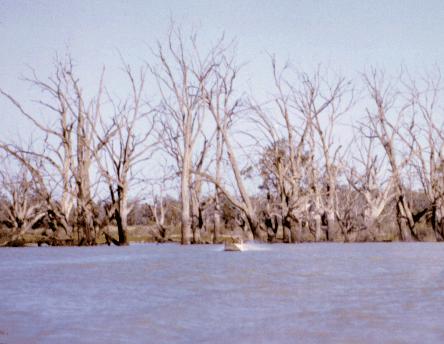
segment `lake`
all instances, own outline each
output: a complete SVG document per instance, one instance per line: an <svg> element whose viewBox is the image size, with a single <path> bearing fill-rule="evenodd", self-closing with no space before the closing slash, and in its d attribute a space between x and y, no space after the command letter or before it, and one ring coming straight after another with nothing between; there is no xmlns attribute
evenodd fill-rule
<svg viewBox="0 0 444 344"><path fill-rule="evenodd" d="M444 245L436 243L381 243L347 244L320 243L289 245L249 245L245 252L224 252L222 246L203 245L185 247L173 244L156 245L150 244L125 247L67 247L5 248L0 250L0 343L271 343L444 343Z"/></svg>

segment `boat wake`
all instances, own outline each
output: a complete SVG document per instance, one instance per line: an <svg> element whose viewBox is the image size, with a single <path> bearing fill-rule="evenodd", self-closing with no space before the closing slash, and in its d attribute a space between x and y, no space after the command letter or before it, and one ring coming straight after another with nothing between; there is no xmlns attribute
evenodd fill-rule
<svg viewBox="0 0 444 344"><path fill-rule="evenodd" d="M267 245L262 243L254 242L244 242L242 243L225 243L224 246L223 250L225 251L232 252L255 251L268 251L272 249Z"/></svg>
<svg viewBox="0 0 444 344"><path fill-rule="evenodd" d="M242 244L242 251L268 251L272 249L268 245L255 242L246 242Z"/></svg>

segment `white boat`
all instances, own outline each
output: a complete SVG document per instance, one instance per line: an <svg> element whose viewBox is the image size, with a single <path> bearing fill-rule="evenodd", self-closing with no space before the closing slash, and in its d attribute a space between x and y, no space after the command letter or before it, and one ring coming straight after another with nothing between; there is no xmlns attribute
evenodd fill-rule
<svg viewBox="0 0 444 344"><path fill-rule="evenodd" d="M243 247L242 243L230 243L226 242L224 247L224 251L239 252L243 250L242 245Z"/></svg>

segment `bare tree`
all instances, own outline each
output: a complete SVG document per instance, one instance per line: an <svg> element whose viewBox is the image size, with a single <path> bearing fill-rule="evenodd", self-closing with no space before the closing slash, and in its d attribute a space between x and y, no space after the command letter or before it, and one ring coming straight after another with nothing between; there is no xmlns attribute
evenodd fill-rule
<svg viewBox="0 0 444 344"><path fill-rule="evenodd" d="M276 111L272 108L268 110L256 102L251 106L256 116L255 123L261 127L268 146L262 147L261 171L264 181L264 186L269 192L276 193L279 203L279 221L282 228L284 242L300 242L303 213L308 202L307 193L304 189L304 180L306 176L308 159L306 155L307 137L312 122L298 110L298 101L299 95L296 88L287 80L285 73L290 72L287 64L279 71L274 56L272 62L272 68L276 93L273 98L271 104L276 106ZM259 147L263 145L258 142Z"/></svg>
<svg viewBox="0 0 444 344"><path fill-rule="evenodd" d="M299 92L299 109L312 124L309 128L315 132L310 134L312 138L310 141L312 155L316 156L317 147L313 146L317 144L320 149L319 160L322 167L322 175L317 180L322 182L315 187L316 191L321 193L323 197L315 196L316 200L315 203L319 204L320 198L322 203L321 209L326 218L327 226L327 240L336 240L338 232L336 217L336 206L337 192L336 187L341 166L340 159L340 152L341 146L335 140L335 130L339 119L351 108L353 101L353 90L349 81L342 77L334 77L332 81L328 80L328 70L323 76L320 68L311 76L304 74L301 75L301 88ZM316 178L312 180L316 183Z"/></svg>
<svg viewBox="0 0 444 344"><path fill-rule="evenodd" d="M213 56L218 54L221 48L220 40L203 55L198 51L197 42L197 36L194 34L185 39L180 29L172 24L165 46L159 42L155 54L159 65L150 65L151 70L156 80L161 98L161 102L158 110L161 115L161 138L165 149L175 160L180 176L180 195L182 207L182 221L181 226L182 244L190 244L192 239L191 220L191 198L190 189L192 177L193 158L196 153L205 119L205 113L202 101L201 90L214 67Z"/></svg>
<svg viewBox="0 0 444 344"><path fill-rule="evenodd" d="M396 149L396 140L403 136L401 129L405 119L405 111L410 105L409 103L405 104L400 104L400 93L394 86L389 83L385 82L383 73L374 70L370 73L363 76L371 99L374 104L374 110L367 109L366 123L363 123L370 132L368 137L378 140L386 155L391 170L396 196L396 202L397 222L401 238L406 241L419 240L415 228L416 221L408 200L402 174L404 170L411 160L412 156L411 149L401 157L399 153ZM412 146L410 143L407 147Z"/></svg>
<svg viewBox="0 0 444 344"><path fill-rule="evenodd" d="M152 156L156 143L153 139L155 122L152 111L143 101L143 95L147 70L142 69L136 74L132 72L130 66L126 65L125 72L130 82L131 96L124 103L116 104L114 100L110 99L115 111L110 126L102 121L102 131L98 133L97 126L91 124L99 144L100 150L94 150L96 160L101 174L104 178L110 195L111 206L109 213L116 222L118 231L118 241L114 241L121 245L128 245L127 235L128 217L131 207L128 202L130 182L134 180L135 167Z"/></svg>
<svg viewBox="0 0 444 344"><path fill-rule="evenodd" d="M410 164L414 169L424 192L430 204L430 209L425 209L415 216L418 218L426 211L431 210L432 224L435 235L438 240L444 240L444 121L442 117L440 106L440 97L442 93L442 89L441 74L439 70L434 70L433 74L429 74L420 79L419 83L410 78L408 81L404 82L408 90L407 98L411 105L411 110L413 119L410 123L406 123L404 130L405 134L401 138L402 142L408 146L412 152L412 159Z"/></svg>
<svg viewBox="0 0 444 344"><path fill-rule="evenodd" d="M5 199L1 204L6 215L6 219L4 224L8 228L9 236L7 241L0 243L0 246L7 245L14 245L18 241L22 239L23 235L30 231L33 226L45 216L46 210L44 202L35 191L31 176L24 166L20 166L17 172L13 174L12 171L11 161L7 164L5 158L1 163L4 167L0 172L0 183ZM6 165L10 166L7 170Z"/></svg>
<svg viewBox="0 0 444 344"><path fill-rule="evenodd" d="M45 196L53 195L55 189L60 189L60 201L48 200L50 211L54 218L54 226L57 230L61 225L71 237L76 227L79 243L88 245L95 244L94 230L93 201L91 191L92 186L90 176L91 166L94 153L99 147L94 147L92 124L97 122L100 115L101 96L103 88L103 72L99 84L99 88L96 96L87 100L80 85L79 80L75 77L72 60L68 57L66 61L59 60L55 61L55 73L46 80L41 79L33 72L32 78L26 79L30 84L42 92L42 100L36 102L51 114L51 119L55 118L53 124L46 124L38 113L29 113L14 97L2 90L0 92L4 96L11 102L24 117L30 121L41 134L43 139L41 147L35 147L28 149L15 145L8 145L10 152L14 151L16 157L36 174L40 175L40 189L45 190ZM38 167L25 163L29 157L36 157L45 164ZM75 220L72 224L70 220L75 210Z"/></svg>
<svg viewBox="0 0 444 344"><path fill-rule="evenodd" d="M205 209L205 203L202 199L202 189L204 180L202 179L201 172L205 170L208 170L208 166L206 166L205 161L208 155L210 144L211 146L212 136L209 140L204 136L204 142L200 153L197 162L193 164L193 168L192 181L190 186L191 200L191 208L192 220L191 224L193 236L193 243L196 244L201 243L201 232L206 230L205 225L204 213Z"/></svg>
<svg viewBox="0 0 444 344"><path fill-rule="evenodd" d="M349 184L361 198L363 202L356 201L355 205L348 205L352 208L359 208L362 202L361 210L360 208L355 215L356 219L362 218L364 228L372 240L378 240L380 233L381 216L394 197L394 179L390 176L384 174L385 166L385 159L379 158L375 151L375 144L374 140L364 133L359 139L355 139L354 144L356 148L355 156L353 160L358 166L351 166L347 174L347 180Z"/></svg>
<svg viewBox="0 0 444 344"><path fill-rule="evenodd" d="M335 130L339 118L350 109L353 99L353 91L348 81L341 77L337 77L332 80L328 80L328 70L324 76L320 67L312 75L296 71L296 77L293 82L289 82L285 74L289 72L288 65L279 70L276 65L276 60L272 58L273 74L277 93L273 101L278 106L278 111L273 112L279 115L279 120L267 118L266 111L255 105L256 111L271 143L270 147L274 147L274 154L278 160L274 163L275 177L279 182L279 193L281 201L282 219L285 227L292 228L296 225L289 225L291 219L297 225L297 229L291 237L300 236L303 213L309 208L310 216L310 222L313 222L315 240L320 241L322 234L322 217L326 217L327 227L327 239L334 240L338 232L336 224L336 187L338 176L340 146L335 141ZM284 135L279 133L276 127L284 128ZM284 240L288 240L286 233L284 228Z"/></svg>
<svg viewBox="0 0 444 344"><path fill-rule="evenodd" d="M152 206L150 204L150 209L156 223L158 233L156 233L157 241L162 242L166 240L167 227L165 221L165 206L164 199L163 188L161 188L160 193L154 197Z"/></svg>
<svg viewBox="0 0 444 344"><path fill-rule="evenodd" d="M97 97L91 100L87 103L84 99L83 92L80 87L78 79L74 78L72 72L68 70L68 74L74 90L77 115L76 116L76 155L77 165L74 170L73 174L77 188L76 199L77 227L83 229L84 235L84 240L87 245L95 244L94 227L94 223L93 202L91 190L91 165L95 155L103 143L101 141L96 147L94 139L94 126L99 121L101 113L100 110L103 87L103 73L101 79Z"/></svg>
<svg viewBox="0 0 444 344"><path fill-rule="evenodd" d="M221 191L217 185L221 184L222 175L223 143L222 136L220 130L216 130L216 143L215 166L215 178L216 182L214 188L214 216L213 243L218 243L221 229L221 216L222 212L221 205Z"/></svg>
<svg viewBox="0 0 444 344"><path fill-rule="evenodd" d="M241 210L246 219L249 228L252 232L254 237L260 240L265 241L267 233L262 227L258 217L257 211L247 190L241 170L232 141L232 137L230 134L230 128L234 120L239 113L241 102L240 98L236 97L234 85L239 69L236 65L233 57L224 52L229 48L224 48L222 52L214 58L213 65L218 66L213 71L211 81L203 85L203 98L216 124L218 133L223 143L232 172L233 172L236 188L240 195L240 199L234 196L218 179L220 175L215 177L208 174L202 174L207 180L215 184L218 190L222 192L231 203ZM221 156L219 155L216 160L221 162ZM220 154L222 148L219 148L218 154ZM216 172L218 171L220 167L216 167Z"/></svg>
<svg viewBox="0 0 444 344"><path fill-rule="evenodd" d="M358 240L362 240L362 236L358 236L361 232L360 222L362 199L361 194L357 192L349 183L338 185L337 190L337 194L336 217L338 224L345 242L354 242Z"/></svg>

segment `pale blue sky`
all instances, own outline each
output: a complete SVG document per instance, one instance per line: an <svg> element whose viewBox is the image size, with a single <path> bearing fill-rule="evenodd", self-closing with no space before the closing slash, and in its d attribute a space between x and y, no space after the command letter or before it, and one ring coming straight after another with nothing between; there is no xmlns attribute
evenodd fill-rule
<svg viewBox="0 0 444 344"><path fill-rule="evenodd" d="M266 51L274 53L282 60L291 59L299 69L309 69L319 62L351 76L372 64L394 72L402 65L414 70L426 68L436 64L442 67L444 59L444 1L435 0L411 1L356 1L297 1L227 0L223 1L173 0L154 1L130 0L86 1L46 0L0 0L0 87L25 100L29 94L26 85L17 79L22 75L26 75L28 65L32 66L45 78L51 71L51 62L56 52L63 53L67 46L77 62L80 76L88 84L95 80L103 64L108 65L112 79L113 69L119 65L117 48L130 63L139 63L150 55L147 46L164 37L171 16L180 24L198 26L205 41L213 40L224 30L229 37L236 37L238 41L238 61L249 63L244 72L252 87L265 88L269 77L270 69ZM13 135L24 130L19 120L15 119L10 107L0 99L0 136Z"/></svg>

